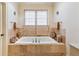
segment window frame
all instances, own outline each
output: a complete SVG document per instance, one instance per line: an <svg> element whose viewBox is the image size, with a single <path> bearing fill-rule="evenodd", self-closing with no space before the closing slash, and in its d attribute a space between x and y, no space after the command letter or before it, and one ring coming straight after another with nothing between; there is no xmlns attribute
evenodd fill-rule
<svg viewBox="0 0 79 59"><path fill-rule="evenodd" d="M35 10L33 9L24 9L24 26L33 26L37 25L37 26L48 26L48 10L46 9ZM37 24L37 11L47 11L47 19L46 17L47 21L47 25L38 25ZM25 12L27 11L35 11L35 25L26 25L25 22L26 18L25 20Z"/></svg>

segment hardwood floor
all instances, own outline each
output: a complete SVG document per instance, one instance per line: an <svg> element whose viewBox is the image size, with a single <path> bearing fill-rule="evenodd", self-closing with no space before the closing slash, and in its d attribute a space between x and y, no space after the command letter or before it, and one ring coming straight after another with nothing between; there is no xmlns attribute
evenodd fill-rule
<svg viewBox="0 0 79 59"><path fill-rule="evenodd" d="M79 56L79 49L76 48L72 46L70 46L70 56Z"/></svg>

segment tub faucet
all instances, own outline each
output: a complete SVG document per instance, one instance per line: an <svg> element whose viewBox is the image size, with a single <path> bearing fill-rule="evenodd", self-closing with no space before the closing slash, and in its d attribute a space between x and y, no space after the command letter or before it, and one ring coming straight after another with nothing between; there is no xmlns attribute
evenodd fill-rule
<svg viewBox="0 0 79 59"><path fill-rule="evenodd" d="M37 39L35 39L35 43L37 43Z"/></svg>

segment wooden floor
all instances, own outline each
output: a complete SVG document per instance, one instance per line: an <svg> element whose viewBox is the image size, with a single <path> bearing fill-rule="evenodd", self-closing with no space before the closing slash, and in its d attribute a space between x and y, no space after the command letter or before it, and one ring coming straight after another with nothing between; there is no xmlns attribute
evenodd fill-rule
<svg viewBox="0 0 79 59"><path fill-rule="evenodd" d="M70 46L70 56L79 56L79 49L76 48L72 46Z"/></svg>

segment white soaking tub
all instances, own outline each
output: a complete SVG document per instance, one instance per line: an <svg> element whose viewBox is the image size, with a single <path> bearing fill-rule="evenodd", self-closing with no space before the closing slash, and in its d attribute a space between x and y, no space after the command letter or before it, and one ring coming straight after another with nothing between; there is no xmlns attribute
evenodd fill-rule
<svg viewBox="0 0 79 59"><path fill-rule="evenodd" d="M50 37L48 36L37 36L39 37L35 36L25 36L27 37L22 37L19 39L17 39L19 40L14 43L17 44L23 44L21 45L30 44L57 44L59 43Z"/></svg>

